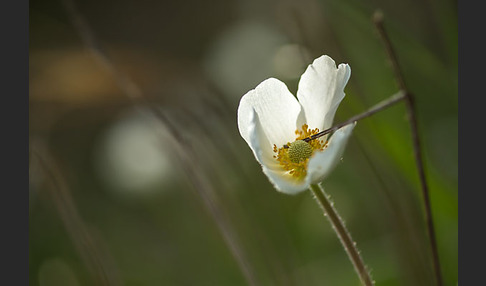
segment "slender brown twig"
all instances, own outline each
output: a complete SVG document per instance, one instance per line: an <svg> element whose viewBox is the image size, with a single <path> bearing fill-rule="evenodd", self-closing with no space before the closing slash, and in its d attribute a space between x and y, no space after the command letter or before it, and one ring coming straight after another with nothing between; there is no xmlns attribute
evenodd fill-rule
<svg viewBox="0 0 486 286"><path fill-rule="evenodd" d="M78 11L73 0L62 0L62 1L75 28L79 34L87 49L93 53L96 58L112 75L122 92L138 106L143 108L152 113L169 132L172 137L176 142L175 146L183 168L187 175L192 185L201 198L205 207L211 215L223 237L223 239L229 249L245 279L249 285L258 285L256 277L247 259L239 241L235 230L230 223L227 215L226 215L222 206L218 201L213 186L201 173L202 167L198 165L196 153L190 144L162 111L152 106L136 83L133 82L130 77L115 67L108 55L102 48L85 20Z"/></svg>
<svg viewBox="0 0 486 286"><path fill-rule="evenodd" d="M397 57L390 40L386 32L383 21L383 15L380 11L376 11L373 16L373 21L382 40L387 54L390 60L395 77L400 89L405 92L405 100L410 124L411 128L414 153L417 168L420 181L425 210L425 218L432 252L434 271L437 285L443 285L439 259L430 202L429 195L428 185L426 180L423 156L421 152L421 147L420 138L418 132L418 125L414 97L407 88Z"/></svg>
<svg viewBox="0 0 486 286"><path fill-rule="evenodd" d="M399 92L380 102L364 112L354 116L345 121L342 122L334 126L304 139L301 140L308 142L335 131L342 127L351 123L370 116L386 108L391 106L405 98L405 92L399 90ZM284 145L283 148L288 148L288 145Z"/></svg>

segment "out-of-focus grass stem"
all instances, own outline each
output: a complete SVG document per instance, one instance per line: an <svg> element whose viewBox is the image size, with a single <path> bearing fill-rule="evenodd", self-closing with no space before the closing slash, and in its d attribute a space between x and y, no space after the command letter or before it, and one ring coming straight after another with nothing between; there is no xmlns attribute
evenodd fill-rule
<svg viewBox="0 0 486 286"><path fill-rule="evenodd" d="M235 230L230 223L221 205L216 198L216 194L213 186L206 177L202 175L203 168L197 164L196 155L191 145L180 132L170 121L164 113L152 105L144 96L138 85L131 80L131 78L117 68L99 43L88 25L82 16L78 11L73 0L63 0L66 11L85 46L95 57L112 75L122 92L138 106L149 111L154 114L159 121L166 127L170 134L177 143L175 145L180 162L192 185L200 196L205 207L211 215L223 237L223 239L237 263L240 270L249 285L258 285L255 275L244 253L236 234Z"/></svg>
<svg viewBox="0 0 486 286"><path fill-rule="evenodd" d="M61 170L46 148L40 147L40 143L32 143L31 151L33 158L33 163L38 163L47 184L47 190L53 203L57 210L65 228L69 235L81 258L85 264L92 277L94 285L121 285L118 270L112 262L111 256L101 247L100 242L95 237L79 213L71 195L71 191Z"/></svg>

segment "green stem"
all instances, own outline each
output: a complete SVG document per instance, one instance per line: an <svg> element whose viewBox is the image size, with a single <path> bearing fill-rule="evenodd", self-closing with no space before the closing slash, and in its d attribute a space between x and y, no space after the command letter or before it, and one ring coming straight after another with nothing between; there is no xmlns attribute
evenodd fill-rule
<svg viewBox="0 0 486 286"><path fill-rule="evenodd" d="M341 242L359 277L363 285L370 286L375 285L370 275L356 246L356 243L354 243L349 232L346 228L343 221L338 214L332 203L329 200L323 188L320 184L314 184L309 187L322 208L326 217L327 217Z"/></svg>

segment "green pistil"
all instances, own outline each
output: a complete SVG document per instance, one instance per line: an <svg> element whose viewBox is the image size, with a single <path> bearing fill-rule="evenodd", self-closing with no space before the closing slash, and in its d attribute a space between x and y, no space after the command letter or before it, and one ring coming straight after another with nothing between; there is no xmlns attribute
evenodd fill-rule
<svg viewBox="0 0 486 286"><path fill-rule="evenodd" d="M298 140L290 144L288 151L289 159L294 163L298 163L302 161L303 161L311 156L313 150L310 144L302 140Z"/></svg>

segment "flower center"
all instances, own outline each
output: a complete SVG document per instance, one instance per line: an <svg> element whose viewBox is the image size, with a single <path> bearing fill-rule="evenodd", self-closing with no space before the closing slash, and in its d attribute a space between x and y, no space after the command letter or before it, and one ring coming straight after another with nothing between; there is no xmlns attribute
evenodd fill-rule
<svg viewBox="0 0 486 286"><path fill-rule="evenodd" d="M314 139L307 142L302 140L320 132L319 129L309 129L307 124L304 124L301 129L295 131L296 139L293 143L288 142L287 144L288 148L280 147L279 149L274 143L273 151L277 154L273 156L283 168L286 171L298 180L306 178L308 161L315 151L321 151L327 147L327 141L323 142L321 138Z"/></svg>
<svg viewBox="0 0 486 286"><path fill-rule="evenodd" d="M303 161L311 156L313 152L313 150L310 144L302 140L298 140L290 144L288 152L289 158L291 162L296 163Z"/></svg>

